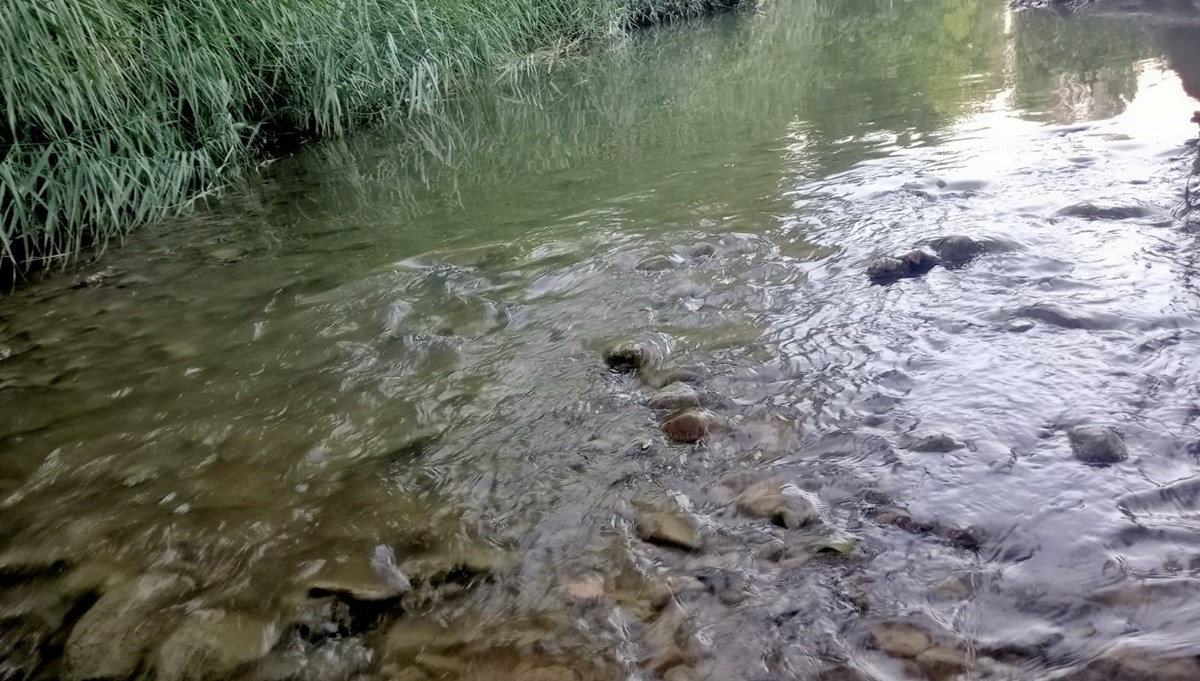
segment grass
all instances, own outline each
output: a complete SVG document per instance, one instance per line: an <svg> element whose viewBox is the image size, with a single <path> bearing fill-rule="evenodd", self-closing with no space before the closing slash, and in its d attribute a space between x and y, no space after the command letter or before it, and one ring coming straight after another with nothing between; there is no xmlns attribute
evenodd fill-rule
<svg viewBox="0 0 1200 681"><path fill-rule="evenodd" d="M740 0L18 0L0 8L0 40L6 46L0 59L0 267L21 272L53 262L69 262L88 246L101 246L132 228L159 219L222 185L266 149L324 136L338 136L366 124L419 113L433 116L464 80L533 55L643 25L736 5Z"/></svg>

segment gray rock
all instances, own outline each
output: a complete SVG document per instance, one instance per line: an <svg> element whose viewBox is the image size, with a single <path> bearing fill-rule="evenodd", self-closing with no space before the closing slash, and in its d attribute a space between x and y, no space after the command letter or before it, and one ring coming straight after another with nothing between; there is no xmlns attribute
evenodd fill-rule
<svg viewBox="0 0 1200 681"><path fill-rule="evenodd" d="M234 613L208 620L192 620L184 623L160 646L155 667L157 681L209 681L231 677L235 671L266 655L278 638L278 631L273 625L247 615Z"/></svg>
<svg viewBox="0 0 1200 681"><path fill-rule="evenodd" d="M750 517L767 519L777 525L790 529L797 528L815 521L818 517L817 509L811 501L795 486L777 481L763 481L750 486L734 500L739 511Z"/></svg>
<svg viewBox="0 0 1200 681"><path fill-rule="evenodd" d="M672 503L668 506L659 506L643 505L635 510L635 530L639 538L648 542L680 548L690 551L700 550L703 546L698 519Z"/></svg>
<svg viewBox="0 0 1200 681"><path fill-rule="evenodd" d="M194 587L190 581L179 575L167 573L148 574L112 589L98 600L82 617L71 632L65 647L63 678L69 681L125 679L133 675L163 633L163 617L160 611L184 598Z"/></svg>
<svg viewBox="0 0 1200 681"><path fill-rule="evenodd" d="M1193 656L1184 656L1129 646L1119 646L1109 650L1082 668L1062 678L1066 681L1193 681L1200 678L1200 660Z"/></svg>
<svg viewBox="0 0 1200 681"><path fill-rule="evenodd" d="M716 249L713 244L706 242L697 242L688 249L689 256L695 259L710 257L715 254Z"/></svg>
<svg viewBox="0 0 1200 681"><path fill-rule="evenodd" d="M1074 217L1089 220L1123 220L1147 217L1153 215L1153 211L1148 207L1140 205L1109 205L1085 202L1065 207L1056 212L1057 216Z"/></svg>
<svg viewBox="0 0 1200 681"><path fill-rule="evenodd" d="M927 272L939 263L938 257L920 250L914 250L897 257L883 256L875 258L868 266L867 273L869 278L878 283L889 283L902 278L919 276Z"/></svg>
<svg viewBox="0 0 1200 681"><path fill-rule="evenodd" d="M887 256L880 256L871 261L867 269L868 277L877 282L885 282L899 279L908 275L908 267L906 263L898 258Z"/></svg>
<svg viewBox="0 0 1200 681"><path fill-rule="evenodd" d="M653 394L647 400L647 405L654 409L677 411L691 408L700 407L700 395L695 389L685 383L676 382L666 386Z"/></svg>
<svg viewBox="0 0 1200 681"><path fill-rule="evenodd" d="M960 235L951 235L936 239L929 244L947 267L959 267L967 264L973 259L987 250L984 244L966 236Z"/></svg>
<svg viewBox="0 0 1200 681"><path fill-rule="evenodd" d="M953 438L944 434L937 434L918 439L915 438L911 440L906 448L912 451L926 453L948 453L963 448L965 445L957 441Z"/></svg>
<svg viewBox="0 0 1200 681"><path fill-rule="evenodd" d="M1121 462L1126 459L1128 455L1126 446L1120 431L1111 426L1101 425L1084 425L1071 428L1068 434L1073 454L1076 458L1086 463L1096 465L1109 465Z"/></svg>

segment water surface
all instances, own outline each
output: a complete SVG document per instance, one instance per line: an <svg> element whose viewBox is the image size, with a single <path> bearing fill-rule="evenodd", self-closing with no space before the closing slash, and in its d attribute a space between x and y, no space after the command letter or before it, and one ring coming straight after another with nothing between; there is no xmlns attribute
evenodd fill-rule
<svg viewBox="0 0 1200 681"><path fill-rule="evenodd" d="M95 265L29 285L0 304L0 649L0 679L56 678L100 662L70 654L91 602L110 603L128 581L171 574L185 585L138 612L143 634L126 636L112 619L114 650L135 638L138 676L207 679L204 664L181 676L165 642L216 621L253 620L266 648L212 674L255 679L906 679L1188 678L1200 649L1200 539L1197 249L1193 226L1180 211L1194 133L1188 48L1200 43L1195 29L1012 13L1001 0L780 1L750 13L647 31L557 63L531 61L449 104L445 115L330 143L275 162L191 215L145 230ZM690 368L706 405L729 426L696 446L668 443L646 399L670 368ZM867 263L947 235L970 235L988 248L968 263L881 286L866 278ZM813 523L788 528L748 513L736 495L758 481L777 482L818 510ZM1109 424L1122 432L1130 456L1115 466L1089 466L1073 457L1066 432L1079 424ZM648 509L692 515L702 546L692 551L642 540ZM641 341L654 357L642 375L609 371L601 352L620 340Z"/></svg>

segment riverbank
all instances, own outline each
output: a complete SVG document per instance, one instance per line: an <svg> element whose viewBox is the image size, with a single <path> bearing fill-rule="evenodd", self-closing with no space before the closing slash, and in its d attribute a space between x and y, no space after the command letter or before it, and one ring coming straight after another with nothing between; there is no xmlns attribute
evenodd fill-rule
<svg viewBox="0 0 1200 681"><path fill-rule="evenodd" d="M49 263L70 260L91 245L101 246L138 225L153 222L217 188L264 153L415 113L436 115L446 95L467 79L535 53L558 53L592 39L641 26L736 7L742 0L569 0L426 2L367 0L350 5L332 0L305 0L280 6L248 7L236 0L82 2L18 3L0 15L0 30L12 58L0 64L0 88L8 107L0 133L0 268L12 277Z"/></svg>

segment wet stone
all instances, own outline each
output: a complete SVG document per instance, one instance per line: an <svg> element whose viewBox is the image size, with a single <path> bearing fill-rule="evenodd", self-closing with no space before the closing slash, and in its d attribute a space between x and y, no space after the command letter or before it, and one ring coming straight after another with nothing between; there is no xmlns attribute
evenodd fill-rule
<svg viewBox="0 0 1200 681"><path fill-rule="evenodd" d="M882 256L874 259L868 266L867 271L868 277L877 282L887 282L899 279L907 276L908 270L906 263L898 258L887 256Z"/></svg>
<svg viewBox="0 0 1200 681"><path fill-rule="evenodd" d="M688 255L694 259L705 258L710 257L715 254L716 250L715 246L713 244L706 242L697 242L688 249Z"/></svg>
<svg viewBox="0 0 1200 681"><path fill-rule="evenodd" d="M369 603L378 603L397 600L412 589L409 579L397 566L391 549L380 545L371 557L343 562L328 561L309 583L308 591L309 597L318 598L333 596L350 602Z"/></svg>
<svg viewBox="0 0 1200 681"><path fill-rule="evenodd" d="M161 573L147 575L110 590L89 609L75 626L66 642L64 678L68 680L125 679L135 672L163 633L160 618L162 609L182 599L194 586L180 575Z"/></svg>
<svg viewBox="0 0 1200 681"><path fill-rule="evenodd" d="M965 445L957 441L953 438L944 434L936 434L910 441L907 447L910 451L926 453L949 453L963 448Z"/></svg>
<svg viewBox="0 0 1200 681"><path fill-rule="evenodd" d="M914 659L932 647L934 642L929 635L913 625L899 622L877 624L872 630L873 643L876 648L895 657Z"/></svg>
<svg viewBox="0 0 1200 681"><path fill-rule="evenodd" d="M700 395L695 389L683 382L676 382L668 385L651 395L646 402L648 406L654 409L674 411L700 407Z"/></svg>
<svg viewBox="0 0 1200 681"><path fill-rule="evenodd" d="M1074 458L1092 465L1111 465L1125 460L1128 455L1124 440L1119 430L1112 426L1098 425L1084 425L1071 428L1068 435Z"/></svg>
<svg viewBox="0 0 1200 681"><path fill-rule="evenodd" d="M664 271L674 269L677 264L676 260L668 256L659 255L645 258L638 262L636 266L636 270L647 271Z"/></svg>
<svg viewBox="0 0 1200 681"><path fill-rule="evenodd" d="M664 681L696 681L697 677L693 669L686 665L678 665L667 670L663 675Z"/></svg>
<svg viewBox="0 0 1200 681"><path fill-rule="evenodd" d="M750 517L770 520L774 524L790 529L797 528L815 521L818 517L817 509L802 491L793 485L775 481L764 481L750 486L735 499L736 506L741 513Z"/></svg>
<svg viewBox="0 0 1200 681"><path fill-rule="evenodd" d="M970 660L966 653L955 648L941 645L933 645L916 656L915 661L926 677L937 681L948 680L954 678L970 669Z"/></svg>
<svg viewBox="0 0 1200 681"><path fill-rule="evenodd" d="M237 670L264 656L274 644L278 636L274 627L261 620L243 614L228 614L216 619L184 622L160 647L156 664L156 680L161 681L207 681L227 678Z"/></svg>
<svg viewBox="0 0 1200 681"><path fill-rule="evenodd" d="M663 423L661 428L663 433L673 442L686 444L698 442L709 436L717 427L719 421L715 414L706 410L698 409L692 409L674 415Z"/></svg>
<svg viewBox="0 0 1200 681"><path fill-rule="evenodd" d="M896 257L890 256L877 257L868 265L867 272L869 278L876 283L890 283L902 278L919 276L926 273L939 263L938 257L920 250L914 250Z"/></svg>
<svg viewBox="0 0 1200 681"><path fill-rule="evenodd" d="M930 245L947 267L959 267L967 264L973 259L987 250L985 245L969 237L961 235L951 235L935 239Z"/></svg>
<svg viewBox="0 0 1200 681"><path fill-rule="evenodd" d="M66 557L55 554L40 551L15 549L0 554L0 583L23 581L43 577L50 577L60 575L70 567L70 562Z"/></svg>
<svg viewBox="0 0 1200 681"><path fill-rule="evenodd" d="M515 681L578 681L579 677L575 671L567 667L555 665L557 666L544 667L527 671L517 676Z"/></svg>
<svg viewBox="0 0 1200 681"><path fill-rule="evenodd" d="M635 516L635 529L638 537L644 541L693 551L701 549L703 544L699 523L695 517L679 508L664 508L645 507L637 509Z"/></svg>
<svg viewBox="0 0 1200 681"><path fill-rule="evenodd" d="M618 371L633 371L641 367L645 359L645 350L635 342L622 342L612 346L605 351L603 356L606 364L611 368Z"/></svg>
<svg viewBox="0 0 1200 681"><path fill-rule="evenodd" d="M1131 647L1119 647L1112 649L1075 672L1061 678L1065 681L1194 681L1200 678L1200 658L1193 656L1179 656Z"/></svg>

